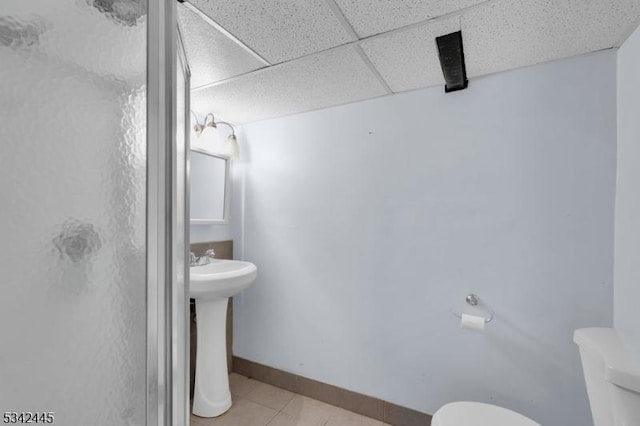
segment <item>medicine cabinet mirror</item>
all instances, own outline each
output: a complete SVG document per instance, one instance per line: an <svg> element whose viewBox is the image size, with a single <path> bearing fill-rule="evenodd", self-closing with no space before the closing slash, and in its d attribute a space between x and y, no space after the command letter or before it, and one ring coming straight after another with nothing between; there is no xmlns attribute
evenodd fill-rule
<svg viewBox="0 0 640 426"><path fill-rule="evenodd" d="M195 225L202 224L223 224L227 222L229 203L229 172L230 162L228 158L196 148L192 148L190 158L190 222Z"/></svg>

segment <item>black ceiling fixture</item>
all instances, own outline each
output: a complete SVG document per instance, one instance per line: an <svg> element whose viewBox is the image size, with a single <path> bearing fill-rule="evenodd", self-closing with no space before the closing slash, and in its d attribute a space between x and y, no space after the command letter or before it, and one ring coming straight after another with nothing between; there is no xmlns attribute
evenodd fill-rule
<svg viewBox="0 0 640 426"><path fill-rule="evenodd" d="M445 93L466 89L468 84L465 65L461 31L452 33L435 38L438 48L439 58L445 81Z"/></svg>

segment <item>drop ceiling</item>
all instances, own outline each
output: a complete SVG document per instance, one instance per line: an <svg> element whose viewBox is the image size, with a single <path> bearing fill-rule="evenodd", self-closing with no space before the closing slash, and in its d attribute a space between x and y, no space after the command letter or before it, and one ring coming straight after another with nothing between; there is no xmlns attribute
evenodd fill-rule
<svg viewBox="0 0 640 426"><path fill-rule="evenodd" d="M436 85L444 85L435 44L435 37L462 30L467 72L472 86L474 77L619 46L638 24L640 16L640 0L233 0L190 0L178 5L178 19L192 74L192 108L200 113L213 112L217 118L239 124L323 108Z"/></svg>

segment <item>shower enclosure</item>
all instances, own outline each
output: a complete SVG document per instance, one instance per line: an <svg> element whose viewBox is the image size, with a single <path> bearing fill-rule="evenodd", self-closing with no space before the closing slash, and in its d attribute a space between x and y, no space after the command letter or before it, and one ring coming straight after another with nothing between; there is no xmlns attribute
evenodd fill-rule
<svg viewBox="0 0 640 426"><path fill-rule="evenodd" d="M186 349L188 292L186 259L186 182L188 134L184 116L188 103L188 69L177 61L175 10L174 0L1 0L0 11L0 415L5 423L29 423L28 419L63 425L187 425Z"/></svg>

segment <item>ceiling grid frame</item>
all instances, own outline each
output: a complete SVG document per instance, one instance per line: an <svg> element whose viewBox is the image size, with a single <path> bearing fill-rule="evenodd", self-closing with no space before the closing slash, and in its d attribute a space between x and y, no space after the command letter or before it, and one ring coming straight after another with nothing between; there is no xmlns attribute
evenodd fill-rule
<svg viewBox="0 0 640 426"><path fill-rule="evenodd" d="M360 44L360 38L355 31L338 4L333 0L325 0L334 14L344 27L347 32L354 38L357 40L357 44L354 45L354 49L363 62L384 88L387 94L393 94L393 91L387 82L363 50Z"/></svg>
<svg viewBox="0 0 640 426"><path fill-rule="evenodd" d="M268 61L263 57L251 48L230 32L228 31L214 20L192 4L187 0L181 3L187 8L199 16L207 23L213 27L222 34L245 51L247 53L256 59L261 62L266 66L271 66L272 63Z"/></svg>
<svg viewBox="0 0 640 426"><path fill-rule="evenodd" d="M257 73L263 72L269 68L276 67L311 56L336 50L347 49L355 46L359 46L363 43L372 40L383 38L414 29L453 17L458 16L497 0L486 0L482 2L468 7L431 18L381 33L369 36L336 46L301 56L291 60L274 64L269 64L266 68L262 68L222 80L199 86L192 89L192 91L197 91L217 86L221 84L226 84L238 79ZM209 18L212 23L214 19ZM230 32L229 34L237 40ZM349 26L352 32L354 30Z"/></svg>
<svg viewBox="0 0 640 426"><path fill-rule="evenodd" d="M323 0L186 0L199 9L231 34L269 61L274 66L327 50L333 47L357 40L357 37L352 35L337 18L330 5Z"/></svg>
<svg viewBox="0 0 640 426"><path fill-rule="evenodd" d="M425 53L421 47L428 43L414 43L414 51L402 42L416 36L398 37L396 41L387 39L397 35L414 31L419 35L421 28L455 18L465 37L465 57L469 49L471 62L481 61L470 71L470 78L602 50L617 48L640 23L640 0L584 0L584 8L579 0L567 0L568 6L564 7L564 0L535 0L523 3L506 0L486 0L471 4L467 1L451 2L465 7L385 31L360 38L355 28L340 6L348 0L317 0L324 5L322 14L310 16L318 22L331 22L327 28L350 36L341 35L341 40L333 37L334 46L322 49L322 43L312 43L319 51L292 49L303 54L288 59L195 87L194 94L204 91L198 98L216 98L203 104L202 108L219 108L225 93L237 85L245 86L252 81L261 81L268 85L279 75L289 73L291 62L312 60L319 64L314 58L329 57L345 50L351 52L348 60L361 62L376 79L387 95L439 85L432 66L426 70L419 65L432 60L432 53ZM253 107L258 107L255 114L240 114L245 123L360 101L368 98L356 98L347 101L339 94L335 93L335 103L330 104L324 94L319 97L317 105L305 100L299 105L292 105L286 112L280 108L283 104L285 93L276 94L273 99L262 96L260 105L253 101ZM387 52L402 51L397 62L401 68L408 64L413 68L403 73L407 78L413 73L426 74L425 86L414 85L397 85L397 78L390 80L388 72L392 59L387 58L387 72L382 72L379 53L372 58L365 46L370 42L383 39ZM344 79L354 82L357 76L347 74L348 67L338 69L334 67L329 75L313 74L294 79L291 84L297 84L301 93L312 94L304 89L307 85L321 85L327 93L338 88L331 79ZM205 10L215 18L220 11L223 23L231 23L230 31L224 29L229 35L239 41L244 36L236 37L233 30L243 23L242 12L253 7L251 2L244 0L239 7L225 10L224 3L218 3L214 0L186 0L196 2L213 1L216 6ZM281 16L272 22L270 17L255 21L258 10L253 9L254 24L272 26L266 33L272 33L277 25L282 25L282 13L289 10L281 0L269 16L281 9ZM231 120L235 112L245 108L236 98L227 100L235 105L222 105ZM393 18L396 25L411 21L408 11L395 8ZM545 35L545 28L550 28L552 33L564 40L563 49L546 45L552 35ZM425 16L425 9L412 0L404 0L397 3L406 3L407 7L417 7L418 15ZM313 32L318 28L316 24L307 31L308 37L322 37L327 31ZM391 9L384 6L373 19L384 20ZM527 57L516 50L518 43L531 52ZM250 51L256 36L255 30L245 44ZM492 66L491 62L495 55L508 56ZM572 28L582 25L578 32L583 39L574 38ZM560 30L557 22L568 22L567 31ZM512 16L510 11L514 12L515 22L505 21L504 16ZM285 19L298 19L301 12L298 6L295 15ZM421 55L421 62L411 60L411 55ZM283 39L283 43L298 43L297 39ZM593 37L583 28L595 28ZM307 17L302 21L297 20L297 27L311 18ZM515 54L516 60L509 60L510 51ZM360 7L365 15L373 10ZM364 66L359 66L359 75L363 76ZM493 13L499 13L498 20L494 22ZM425 30L426 38L432 38L429 30ZM374 8L376 2L364 2ZM436 9L445 10L435 1ZM532 16L529 24L526 18L530 12ZM381 27L378 22L369 28ZM293 35L307 36L299 31ZM541 15L550 21L541 21ZM369 98L380 96L377 92ZM488 28L482 23L487 20ZM546 14L539 13L545 8ZM435 27L431 32L440 31ZM505 46L507 51L500 54ZM260 97L260 93L250 95ZM522 25L524 33L519 32ZM254 52L263 52L260 48ZM403 77L401 72L396 77Z"/></svg>

